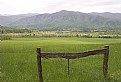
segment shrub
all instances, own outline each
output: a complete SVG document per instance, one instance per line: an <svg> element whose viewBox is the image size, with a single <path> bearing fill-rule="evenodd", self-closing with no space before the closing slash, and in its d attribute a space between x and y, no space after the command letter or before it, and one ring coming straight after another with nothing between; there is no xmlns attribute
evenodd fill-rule
<svg viewBox="0 0 121 82"><path fill-rule="evenodd" d="M0 35L0 39L1 41L4 40L11 40L13 38L11 36L5 35Z"/></svg>

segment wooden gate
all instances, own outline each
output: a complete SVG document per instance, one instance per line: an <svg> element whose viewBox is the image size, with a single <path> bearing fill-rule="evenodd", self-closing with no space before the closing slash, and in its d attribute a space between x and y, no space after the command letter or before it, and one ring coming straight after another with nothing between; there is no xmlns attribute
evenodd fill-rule
<svg viewBox="0 0 121 82"><path fill-rule="evenodd" d="M41 52L41 48L38 48L36 49L37 55L38 71L39 77L39 82L43 82L42 69L41 58L64 58L68 59L68 75L69 73L69 59L73 59L78 58L89 56L91 55L104 54L103 65L103 74L106 79L107 74L108 70L107 72L108 68L108 60L109 50L109 46L107 45L105 45L103 49L93 50L88 51L84 52L72 53L58 53L52 52L54 53L49 53Z"/></svg>

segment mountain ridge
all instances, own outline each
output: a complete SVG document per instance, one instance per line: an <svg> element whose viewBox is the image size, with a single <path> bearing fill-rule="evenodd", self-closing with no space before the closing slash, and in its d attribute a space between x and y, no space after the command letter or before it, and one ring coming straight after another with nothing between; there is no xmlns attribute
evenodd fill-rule
<svg viewBox="0 0 121 82"><path fill-rule="evenodd" d="M42 29L43 28L48 29L52 29L56 28L61 29L75 29L79 28L77 29L88 28L121 28L121 22L120 18L121 14L120 13L116 13L116 16L115 13L109 13L110 12L101 13L94 12L92 13L84 13L76 11L77 12L73 11L62 10L62 11L57 12L49 14L50 13L40 14L39 14L23 18L20 19L15 21L8 24L6 25L9 26L13 26L27 28L25 27L30 27ZM107 16L107 13L109 14Z"/></svg>

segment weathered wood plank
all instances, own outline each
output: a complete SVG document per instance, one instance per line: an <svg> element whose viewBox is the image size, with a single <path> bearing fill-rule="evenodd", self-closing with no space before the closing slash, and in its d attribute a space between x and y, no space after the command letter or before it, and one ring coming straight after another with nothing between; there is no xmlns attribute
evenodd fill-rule
<svg viewBox="0 0 121 82"><path fill-rule="evenodd" d="M41 53L41 57L46 58L63 58L72 59L84 57L92 55L101 54L106 54L104 53L108 50L105 48L104 49L94 50L89 51L85 52L75 53L55 53L57 52L53 53L47 53L43 52Z"/></svg>
<svg viewBox="0 0 121 82"><path fill-rule="evenodd" d="M42 71L41 58L41 49L39 48L38 47L36 51L37 53L37 57L38 69L39 78L39 82L43 82Z"/></svg>
<svg viewBox="0 0 121 82"><path fill-rule="evenodd" d="M108 70L107 72L108 68L108 64L109 52L109 46L107 45L103 47L108 50L106 52L105 54L104 52L104 54L103 67L103 72L105 79L107 76Z"/></svg>

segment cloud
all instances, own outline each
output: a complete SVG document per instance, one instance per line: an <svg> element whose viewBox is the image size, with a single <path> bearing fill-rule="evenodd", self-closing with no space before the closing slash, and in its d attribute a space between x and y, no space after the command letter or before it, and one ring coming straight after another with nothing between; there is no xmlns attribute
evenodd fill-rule
<svg viewBox="0 0 121 82"><path fill-rule="evenodd" d="M62 10L70 10L74 11L87 12L120 12L121 14L121 0L0 0L0 13L3 14L14 14L29 13L51 13L56 12Z"/></svg>

